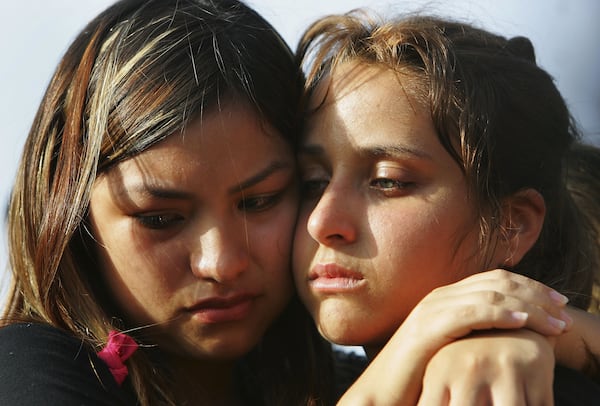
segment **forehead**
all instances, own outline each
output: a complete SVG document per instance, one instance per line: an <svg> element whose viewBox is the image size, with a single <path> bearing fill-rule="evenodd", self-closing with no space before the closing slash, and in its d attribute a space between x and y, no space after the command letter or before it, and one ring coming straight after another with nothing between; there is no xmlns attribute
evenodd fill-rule
<svg viewBox="0 0 600 406"><path fill-rule="evenodd" d="M400 67L393 69L385 65L358 60L350 60L334 67L331 72L318 82L311 94L308 109L309 113L316 111L321 107L334 103L341 103L345 97L354 93L360 93L362 97L371 94L383 101L392 102L399 99L409 99L410 103L421 109L429 108L427 93L426 79L407 67ZM365 103L370 101L365 99Z"/></svg>
<svg viewBox="0 0 600 406"><path fill-rule="evenodd" d="M375 142L393 143L407 137L425 137L438 141L428 106L414 89L420 87L414 84L412 77L380 65L361 63L346 63L339 66L326 78L321 81L312 96L304 134L304 142L312 142L319 138L322 142L324 135L328 141L336 134L344 133L354 139L350 142L361 144Z"/></svg>
<svg viewBox="0 0 600 406"><path fill-rule="evenodd" d="M111 168L109 173L118 168L120 173L127 171L128 176L146 178L151 175L165 179L169 178L179 182L199 174L217 179L222 178L227 174L235 171L248 172L260 170L263 166L275 161L282 162L289 166L293 161L289 144L279 132L262 119L254 109L243 103L229 103L221 108L208 110L189 122L185 129L174 133L143 151Z"/></svg>

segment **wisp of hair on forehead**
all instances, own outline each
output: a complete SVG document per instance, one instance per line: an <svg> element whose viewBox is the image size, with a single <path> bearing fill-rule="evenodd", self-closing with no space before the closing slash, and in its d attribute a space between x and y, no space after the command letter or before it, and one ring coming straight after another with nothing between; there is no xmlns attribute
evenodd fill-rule
<svg viewBox="0 0 600 406"><path fill-rule="evenodd" d="M26 141L9 208L10 260L13 282L2 323L18 321L41 321L68 331L88 345L98 347L104 344L109 332L116 327L127 329L104 284L95 254L95 243L86 226L91 189L97 177L117 164L142 152L169 136L182 130L190 120L215 111L230 102L244 103L272 128L291 145L295 143L297 106L302 89L302 78L291 51L269 23L242 2L231 0L122 0L111 6L91 21L75 39L60 62L47 89ZM328 387L325 371L315 370L316 360L310 356L322 342L298 301L294 299L290 308L269 332L258 356L253 357L256 370L246 382L256 395L289 404L321 397L314 394ZM137 351L128 361L139 404L174 404L166 377L145 356L145 351ZM307 380L295 381L289 374L306 376ZM300 348L292 353L287 345Z"/></svg>
<svg viewBox="0 0 600 406"><path fill-rule="evenodd" d="M305 104L318 84L341 64L353 62L382 66L396 72L402 86L411 90L411 96L428 108L440 142L464 173L470 199L476 209L479 220L481 250L488 259L497 237L503 233L503 202L515 193L527 189L535 189L543 196L546 207L544 226L537 242L513 270L541 281L570 296L572 304L584 308L588 305L594 264L588 260L596 246L581 225L582 219L565 187L564 162L569 146L580 138L572 117L551 76L536 64L534 47L526 37L506 38L462 22L430 16L410 15L384 20L361 9L346 14L324 17L311 25L299 43L297 56L307 75Z"/></svg>

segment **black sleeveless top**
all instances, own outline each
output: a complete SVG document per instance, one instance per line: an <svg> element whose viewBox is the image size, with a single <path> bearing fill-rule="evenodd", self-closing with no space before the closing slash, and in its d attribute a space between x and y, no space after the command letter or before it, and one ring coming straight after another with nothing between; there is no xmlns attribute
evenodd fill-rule
<svg viewBox="0 0 600 406"><path fill-rule="evenodd" d="M0 406L31 406L36 405L59 406L107 406L136 405L135 397L125 384L119 387L105 363L97 357L96 353L70 334L54 327L39 323L19 323L0 328Z"/></svg>

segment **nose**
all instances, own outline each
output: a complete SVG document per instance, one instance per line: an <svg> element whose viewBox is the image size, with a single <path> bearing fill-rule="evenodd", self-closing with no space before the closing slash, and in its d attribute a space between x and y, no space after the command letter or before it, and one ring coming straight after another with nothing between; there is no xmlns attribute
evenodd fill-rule
<svg viewBox="0 0 600 406"><path fill-rule="evenodd" d="M233 281L238 277L248 268L250 261L250 249L244 228L234 230L222 224L217 225L213 224L209 228L205 228L198 239L197 238L191 253L191 268L194 275L199 278L210 280L220 283L227 283Z"/></svg>
<svg viewBox="0 0 600 406"><path fill-rule="evenodd" d="M354 242L357 236L357 228L353 218L353 210L352 206L347 198L349 194L345 189L330 182L309 216L307 224L307 229L312 238L321 244L328 246L339 244L346 244Z"/></svg>

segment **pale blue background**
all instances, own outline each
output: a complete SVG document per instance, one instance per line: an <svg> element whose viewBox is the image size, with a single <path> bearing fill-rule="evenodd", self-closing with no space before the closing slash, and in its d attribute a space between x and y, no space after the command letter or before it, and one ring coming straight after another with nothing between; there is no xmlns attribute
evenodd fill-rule
<svg viewBox="0 0 600 406"><path fill-rule="evenodd" d="M524 35L529 37L536 47L539 64L552 74L589 140L600 145L600 23L600 3L596 0L505 0L423 1L419 0L397 1L340 0L254 0L248 2L257 8L283 35L293 48L303 29L315 18L329 13L346 11L361 6L368 6L383 13L402 12L419 10L458 17L478 24L504 35ZM110 4L111 0L41 0L17 1L1 0L0 9L0 106L0 208L5 207L22 145L40 100L54 68L68 45L86 22ZM0 235L0 300L6 285L6 240L4 230Z"/></svg>

